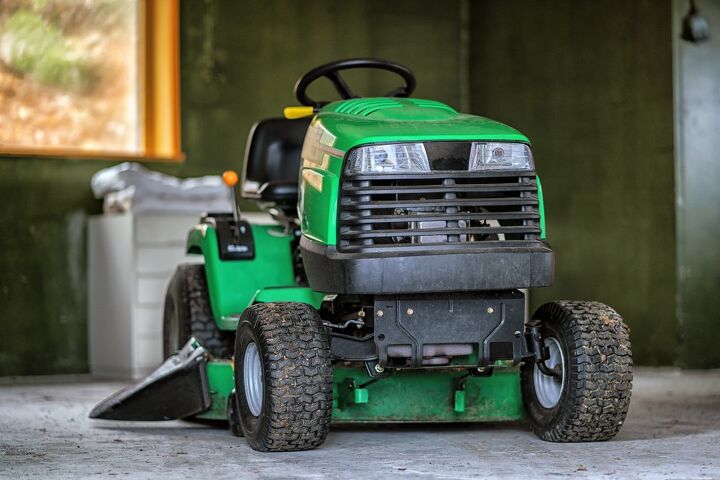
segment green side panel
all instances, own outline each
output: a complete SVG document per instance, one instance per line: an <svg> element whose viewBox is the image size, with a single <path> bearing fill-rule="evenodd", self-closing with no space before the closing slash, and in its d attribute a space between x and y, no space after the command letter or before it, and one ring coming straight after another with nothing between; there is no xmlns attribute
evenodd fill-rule
<svg viewBox="0 0 720 480"><path fill-rule="evenodd" d="M207 363L207 374L211 400L211 406L209 410L197 416L198 418L214 420L223 420L227 419L227 403L228 397L234 386L234 379L232 363L230 360L213 360Z"/></svg>
<svg viewBox="0 0 720 480"><path fill-rule="evenodd" d="M538 192L538 208L540 217L541 237L542 239L546 239L546 226L545 219L544 202L542 186L540 179L540 177L536 175L536 179Z"/></svg>
<svg viewBox="0 0 720 480"><path fill-rule="evenodd" d="M307 287L283 287L281 288L270 288L259 291L253 299L252 303L283 302L296 302L310 304L314 309L319 309L326 294L315 291Z"/></svg>
<svg viewBox="0 0 720 480"><path fill-rule="evenodd" d="M279 302L296 302L310 304L314 309L319 309L325 296L325 294L313 290L307 287L272 287L255 292L256 294L245 307L249 306L256 303ZM238 322L237 316L225 316L220 319L218 324L222 330L236 330Z"/></svg>
<svg viewBox="0 0 720 480"><path fill-rule="evenodd" d="M464 382L458 382L463 372L425 370L400 372L390 377L367 384L371 379L362 368L335 367L333 373L333 423L367 422L473 422L521 420L525 415L520 388L519 369L497 369L491 377L467 377ZM198 417L208 419L226 419L227 398L234 385L231 361L212 360L208 365L208 378L212 401L212 408Z"/></svg>
<svg viewBox="0 0 720 480"><path fill-rule="evenodd" d="M335 172L328 170L324 170L311 163L306 161L303 165L301 173L301 183L302 197L299 203L301 226L303 234L318 242L332 245L336 245L336 227L337 207L339 188L339 169ZM339 167L342 162L341 158L335 157L331 162L330 155L325 155L325 165L335 164Z"/></svg>
<svg viewBox="0 0 720 480"><path fill-rule="evenodd" d="M259 291L269 287L294 286L295 282L290 242L292 237L284 234L282 228L270 225L251 225L255 246L255 258L251 260L240 260L224 261L220 259L216 233L212 226L202 224L195 227L189 234L187 247L188 253L203 253L205 260L205 266L209 291L213 313L219 328L233 330L236 322L223 322L224 318L241 313L251 303Z"/></svg>

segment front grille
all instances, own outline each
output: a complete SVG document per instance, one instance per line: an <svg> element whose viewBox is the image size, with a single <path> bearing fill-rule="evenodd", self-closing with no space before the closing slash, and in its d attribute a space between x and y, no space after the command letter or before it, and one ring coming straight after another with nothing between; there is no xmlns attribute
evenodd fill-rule
<svg viewBox="0 0 720 480"><path fill-rule="evenodd" d="M507 242L538 239L541 233L535 172L491 172L435 171L418 174L366 174L344 175L342 183L339 208L338 237L338 251L352 252L403 247L420 248L435 245L459 247L462 243Z"/></svg>

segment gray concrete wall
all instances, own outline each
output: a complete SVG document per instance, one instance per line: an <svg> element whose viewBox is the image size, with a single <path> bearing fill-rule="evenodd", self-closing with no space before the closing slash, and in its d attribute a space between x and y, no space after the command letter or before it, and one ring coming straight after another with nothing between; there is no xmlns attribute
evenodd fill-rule
<svg viewBox="0 0 720 480"><path fill-rule="evenodd" d="M670 3L653 0L553 1L520 0L471 2L470 68L472 112L504 121L526 133L531 139L545 195L548 237L557 255L557 275L554 287L532 292L533 306L552 299L573 298L604 301L619 310L631 327L635 361L641 364L671 364L675 360L679 330L675 312L675 256L671 12Z"/></svg>
<svg viewBox="0 0 720 480"><path fill-rule="evenodd" d="M707 0L697 2L701 13L708 19L711 29L710 41L699 44L691 44L679 38L681 21L688 9L688 1L673 0L673 37L675 66L676 144L678 295L678 316L681 328L681 344L678 361L683 365L696 368L720 366L720 351L717 347L720 318L720 215L718 208L720 201L720 2Z"/></svg>

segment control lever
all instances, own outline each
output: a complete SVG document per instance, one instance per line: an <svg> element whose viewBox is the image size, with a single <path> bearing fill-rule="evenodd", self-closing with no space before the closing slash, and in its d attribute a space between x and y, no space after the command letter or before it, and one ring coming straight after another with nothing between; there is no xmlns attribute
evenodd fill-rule
<svg viewBox="0 0 720 480"><path fill-rule="evenodd" d="M223 182L228 186L231 192L232 200L234 225L232 229L234 239L239 242L240 234L239 228L240 224L240 211L236 196L236 190L235 188L239 179L238 174L232 170L228 170L222 173Z"/></svg>

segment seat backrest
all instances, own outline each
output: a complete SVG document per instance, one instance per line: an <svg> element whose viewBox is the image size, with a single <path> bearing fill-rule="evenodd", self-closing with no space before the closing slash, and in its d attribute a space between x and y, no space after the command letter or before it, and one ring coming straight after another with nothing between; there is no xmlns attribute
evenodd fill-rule
<svg viewBox="0 0 720 480"><path fill-rule="evenodd" d="M257 122L251 130L248 140L242 183L242 197L258 199L264 201L291 204L297 203L297 186L303 141L311 118L306 118L291 120L280 118L272 118Z"/></svg>

